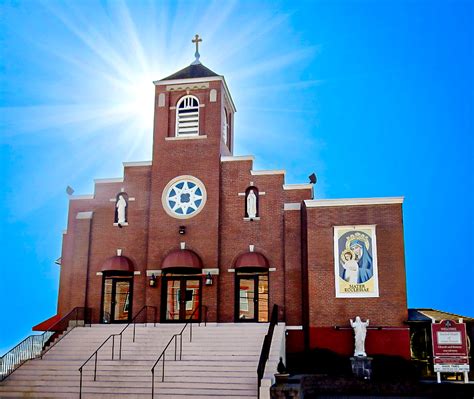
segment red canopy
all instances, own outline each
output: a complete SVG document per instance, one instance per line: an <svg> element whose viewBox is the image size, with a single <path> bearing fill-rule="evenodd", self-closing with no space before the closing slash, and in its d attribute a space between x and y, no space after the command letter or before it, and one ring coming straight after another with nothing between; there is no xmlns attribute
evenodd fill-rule
<svg viewBox="0 0 474 399"><path fill-rule="evenodd" d="M130 272L134 271L134 269L132 261L128 258L124 256L113 256L115 257L108 258L104 263L102 267L102 272L107 271L125 271Z"/></svg>
<svg viewBox="0 0 474 399"><path fill-rule="evenodd" d="M46 331L50 329L58 322L60 321L61 317L57 314L36 325L31 329L34 331Z"/></svg>
<svg viewBox="0 0 474 399"><path fill-rule="evenodd" d="M259 253L255 252L249 252L243 254L238 257L235 263L235 269L246 267L256 267L269 269L269 263L265 256Z"/></svg>
<svg viewBox="0 0 474 399"><path fill-rule="evenodd" d="M202 262L198 255L192 251L184 249L184 250L179 249L171 252L167 255L163 261L162 265L162 269L181 267L200 269L202 269Z"/></svg>

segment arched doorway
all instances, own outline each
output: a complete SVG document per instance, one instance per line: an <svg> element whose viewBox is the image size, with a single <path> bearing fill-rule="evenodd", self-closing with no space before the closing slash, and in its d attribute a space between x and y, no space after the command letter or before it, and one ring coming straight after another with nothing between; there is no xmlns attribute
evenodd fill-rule
<svg viewBox="0 0 474 399"><path fill-rule="evenodd" d="M122 256L116 256L107 259L102 268L103 279L102 290L102 302L100 319L102 323L128 323L131 319L132 315L133 293L133 264L129 258Z"/></svg>
<svg viewBox="0 0 474 399"><path fill-rule="evenodd" d="M268 322L269 318L269 268L267 259L262 254L250 252L239 256L235 263L236 278L235 287L235 322Z"/></svg>
<svg viewBox="0 0 474 399"><path fill-rule="evenodd" d="M162 305L161 314L161 322L186 322L190 320L200 321L201 317L202 273L202 263L197 254L189 250L176 250L167 255L162 264L162 294L161 301Z"/></svg>

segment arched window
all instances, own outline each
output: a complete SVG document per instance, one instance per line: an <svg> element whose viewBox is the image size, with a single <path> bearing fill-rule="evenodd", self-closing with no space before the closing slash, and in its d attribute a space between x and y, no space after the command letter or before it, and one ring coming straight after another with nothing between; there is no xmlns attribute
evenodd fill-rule
<svg viewBox="0 0 474 399"><path fill-rule="evenodd" d="M246 189L245 194L245 217L252 219L259 217L259 193L257 187L251 186Z"/></svg>
<svg viewBox="0 0 474 399"><path fill-rule="evenodd" d="M199 100L195 96L187 95L180 99L177 105L176 130L176 136L191 136L199 134Z"/></svg>
<svg viewBox="0 0 474 399"><path fill-rule="evenodd" d="M227 145L228 139L228 128L229 124L228 121L228 117L227 112L225 108L223 108L222 117L222 139L225 145Z"/></svg>

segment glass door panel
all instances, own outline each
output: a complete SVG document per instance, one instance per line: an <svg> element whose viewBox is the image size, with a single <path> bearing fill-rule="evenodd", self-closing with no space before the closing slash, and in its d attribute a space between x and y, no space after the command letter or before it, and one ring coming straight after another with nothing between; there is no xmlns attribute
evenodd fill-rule
<svg viewBox="0 0 474 399"><path fill-rule="evenodd" d="M166 297L166 317L165 315L166 320L180 320L181 301L181 297L180 280L167 280Z"/></svg>
<svg viewBox="0 0 474 399"><path fill-rule="evenodd" d="M110 323L112 318L112 279L105 279L104 284L103 304L102 317L102 322L105 323Z"/></svg>
<svg viewBox="0 0 474 399"><path fill-rule="evenodd" d="M129 311L130 305L130 281L124 280L114 280L114 312L113 316L114 321L128 321L130 313Z"/></svg>
<svg viewBox="0 0 474 399"><path fill-rule="evenodd" d="M200 306L200 280L186 280L182 282L185 283L183 288L184 288L186 293L185 298L185 319L189 320L192 315L193 320L199 320L200 316L199 311L195 310Z"/></svg>
<svg viewBox="0 0 474 399"><path fill-rule="evenodd" d="M131 303L132 278L116 277L105 277L103 285L102 319L102 323L126 322L130 320L131 312Z"/></svg>
<svg viewBox="0 0 474 399"><path fill-rule="evenodd" d="M188 321L192 315L193 320L200 320L200 311L195 309L200 308L201 284L201 280L194 277L187 277L172 276L164 278L164 287L166 287L166 297L164 313L164 321L179 321L181 322Z"/></svg>
<svg viewBox="0 0 474 399"><path fill-rule="evenodd" d="M254 321L256 315L255 308L256 302L255 291L256 285L256 281L254 277L250 278L239 278L239 290L238 297L239 301L238 318L241 321Z"/></svg>
<svg viewBox="0 0 474 399"><path fill-rule="evenodd" d="M269 307L268 302L269 295L268 294L268 275L261 275L257 277L258 279L258 322L268 322Z"/></svg>

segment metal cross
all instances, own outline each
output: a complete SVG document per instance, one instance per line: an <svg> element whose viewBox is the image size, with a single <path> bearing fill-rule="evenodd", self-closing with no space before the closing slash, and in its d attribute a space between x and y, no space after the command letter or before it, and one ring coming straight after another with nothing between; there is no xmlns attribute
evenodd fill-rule
<svg viewBox="0 0 474 399"><path fill-rule="evenodd" d="M199 42L203 42L202 41L201 37L200 39L198 34L196 34L194 38L193 40L192 38L192 43L195 43L196 47L196 54L199 54L198 48L199 44Z"/></svg>

